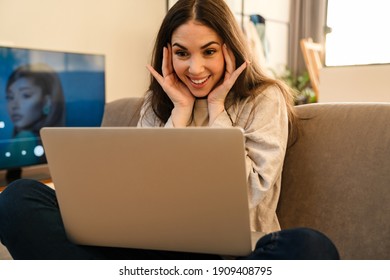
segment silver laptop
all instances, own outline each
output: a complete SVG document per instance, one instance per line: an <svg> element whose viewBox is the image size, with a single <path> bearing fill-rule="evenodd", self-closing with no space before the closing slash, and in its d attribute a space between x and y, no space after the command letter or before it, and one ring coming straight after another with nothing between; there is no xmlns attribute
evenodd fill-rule
<svg viewBox="0 0 390 280"><path fill-rule="evenodd" d="M124 128L102 127L100 128L43 128L41 134L51 175L57 194L61 213L67 234L72 241L78 244L205 253L240 256L249 254L252 249L252 239L258 240L259 234L250 232L245 159L244 136L239 128L186 128L182 129L158 128Z"/></svg>

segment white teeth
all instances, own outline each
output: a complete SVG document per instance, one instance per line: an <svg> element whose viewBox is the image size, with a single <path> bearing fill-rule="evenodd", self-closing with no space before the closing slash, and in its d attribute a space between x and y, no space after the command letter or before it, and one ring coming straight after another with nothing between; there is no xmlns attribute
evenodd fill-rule
<svg viewBox="0 0 390 280"><path fill-rule="evenodd" d="M208 78L207 76L206 78L205 78L201 80L193 80L191 79L192 82L196 84L201 84L205 82Z"/></svg>

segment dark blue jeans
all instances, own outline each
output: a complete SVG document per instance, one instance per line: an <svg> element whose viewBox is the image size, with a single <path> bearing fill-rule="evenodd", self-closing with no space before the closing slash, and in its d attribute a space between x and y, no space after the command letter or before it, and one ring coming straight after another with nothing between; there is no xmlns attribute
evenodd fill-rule
<svg viewBox="0 0 390 280"><path fill-rule="evenodd" d="M138 259L142 260L153 259L221 259L220 256L204 254L175 252L88 246L83 246L74 244L68 240L64 228L54 190L34 180L21 179L10 184L0 195L0 240L7 248L14 259L54 259L58 260L67 259L81 260L86 259ZM257 242L256 249L248 256L242 259L261 259L266 260L285 259L339 259L338 251L330 240L320 232L306 228L295 228L276 232L266 235Z"/></svg>

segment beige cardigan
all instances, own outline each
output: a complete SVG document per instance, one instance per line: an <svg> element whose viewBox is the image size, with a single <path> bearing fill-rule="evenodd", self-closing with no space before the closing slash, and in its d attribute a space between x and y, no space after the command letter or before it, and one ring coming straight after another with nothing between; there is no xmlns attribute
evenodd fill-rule
<svg viewBox="0 0 390 280"><path fill-rule="evenodd" d="M288 135L288 121L287 110L284 98L279 89L275 87L269 87L252 102L244 101L237 106L233 106L219 115L210 127L228 127L237 126L243 128L246 142L246 168L248 176L248 187L250 211L250 217L251 229L255 231L270 232L279 230L280 226L276 214L276 209L279 197L281 184L281 174L287 145ZM193 119L191 126L208 126L208 120L207 99L200 99L195 101ZM159 121L151 110L147 110L148 106L144 105L141 111L141 117L138 123L138 127L152 127L157 126L174 127L170 118L165 125ZM223 193L220 198L223 199Z"/></svg>

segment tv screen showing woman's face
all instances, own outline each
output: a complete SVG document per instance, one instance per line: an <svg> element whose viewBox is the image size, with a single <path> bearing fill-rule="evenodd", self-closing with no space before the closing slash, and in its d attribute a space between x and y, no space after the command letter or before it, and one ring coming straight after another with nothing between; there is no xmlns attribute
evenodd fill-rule
<svg viewBox="0 0 390 280"><path fill-rule="evenodd" d="M103 116L105 101L105 66L104 55L97 55L16 48L0 47L0 170L46 163L46 159L39 133L42 127L54 126L89 127L100 126Z"/></svg>

